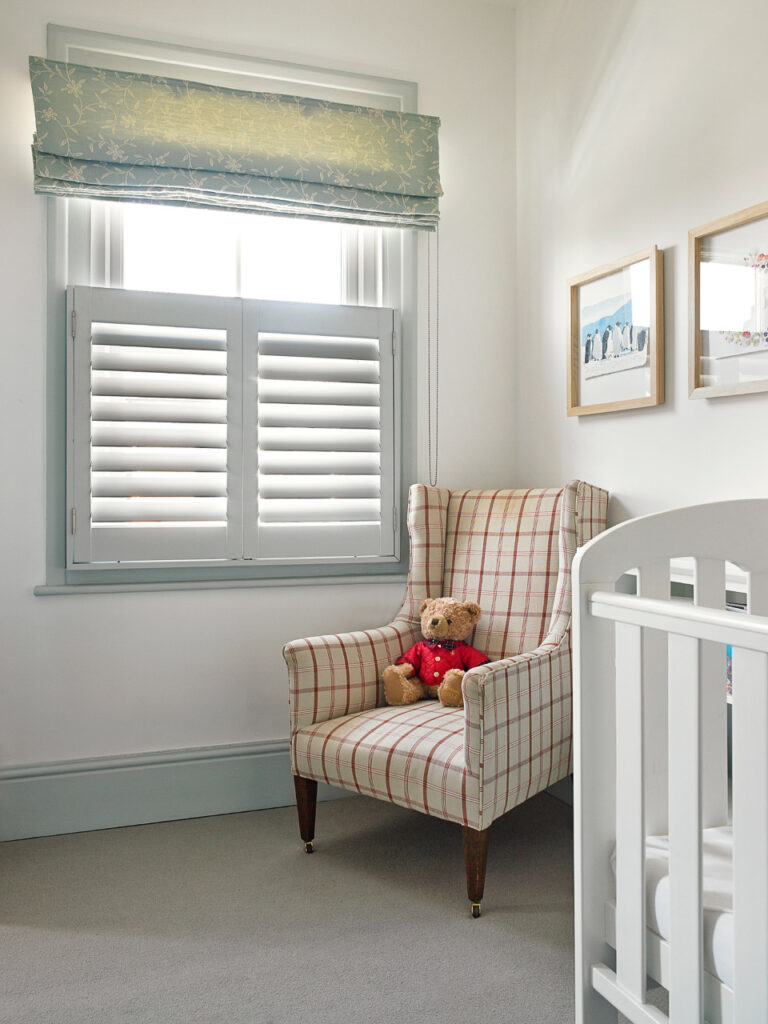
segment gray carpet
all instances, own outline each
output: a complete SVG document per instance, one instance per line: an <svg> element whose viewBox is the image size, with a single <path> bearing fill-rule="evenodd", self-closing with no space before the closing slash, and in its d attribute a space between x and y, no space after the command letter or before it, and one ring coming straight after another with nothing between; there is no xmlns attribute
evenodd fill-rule
<svg viewBox="0 0 768 1024"><path fill-rule="evenodd" d="M492 1021L508 1024L567 1024L573 1019L572 840L570 808L543 794L493 825L483 917L471 920L464 889L460 828L376 801L355 797L319 805L315 854L305 855L291 808L8 843L0 847L2 974L2 1024L279 1024L296 1021L324 1024L416 1022L458 1024Z"/></svg>

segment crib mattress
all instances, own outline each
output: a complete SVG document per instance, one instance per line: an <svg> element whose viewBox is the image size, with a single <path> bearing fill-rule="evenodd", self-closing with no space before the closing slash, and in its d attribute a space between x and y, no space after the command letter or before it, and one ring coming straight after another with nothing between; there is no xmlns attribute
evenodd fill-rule
<svg viewBox="0 0 768 1024"><path fill-rule="evenodd" d="M733 833L730 825L703 830L703 898L704 968L729 987L733 988ZM646 878L647 901L646 906L647 926L666 940L670 939L670 906L669 841L667 835L647 839ZM610 861L615 872L615 851Z"/></svg>

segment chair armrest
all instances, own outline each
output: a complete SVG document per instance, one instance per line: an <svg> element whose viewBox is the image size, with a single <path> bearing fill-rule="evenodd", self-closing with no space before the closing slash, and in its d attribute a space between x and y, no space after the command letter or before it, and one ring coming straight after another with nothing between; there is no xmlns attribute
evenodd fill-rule
<svg viewBox="0 0 768 1024"><path fill-rule="evenodd" d="M288 669L291 737L301 727L374 708L380 703L380 677L383 669L411 647L421 636L420 623L398 618L386 626L343 634L321 636L296 640L284 645L283 654Z"/></svg>
<svg viewBox="0 0 768 1024"><path fill-rule="evenodd" d="M465 746L468 771L479 779L484 818L487 826L498 816L566 775L571 769L571 665L570 632L566 631L558 642L547 641L535 650L481 666L467 673L463 682L465 706Z"/></svg>

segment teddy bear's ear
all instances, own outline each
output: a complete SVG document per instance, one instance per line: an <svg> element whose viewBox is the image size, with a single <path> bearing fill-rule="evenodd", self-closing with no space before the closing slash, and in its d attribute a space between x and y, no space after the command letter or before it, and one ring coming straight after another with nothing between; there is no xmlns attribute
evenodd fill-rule
<svg viewBox="0 0 768 1024"><path fill-rule="evenodd" d="M431 602L427 599L422 602L420 606L419 611L420 614L424 612L424 611L430 603Z"/></svg>
<svg viewBox="0 0 768 1024"><path fill-rule="evenodd" d="M478 620L481 616L481 608L477 603L473 602L465 602L463 606L466 611L474 618L472 619Z"/></svg>

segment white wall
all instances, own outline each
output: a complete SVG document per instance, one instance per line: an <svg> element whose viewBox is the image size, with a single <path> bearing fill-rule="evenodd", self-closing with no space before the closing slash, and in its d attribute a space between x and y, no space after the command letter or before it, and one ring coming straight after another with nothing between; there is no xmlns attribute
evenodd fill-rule
<svg viewBox="0 0 768 1024"><path fill-rule="evenodd" d="M32 587L44 582L45 408L45 202L33 194L30 151L33 117L26 65L28 54L45 55L47 22L418 81L421 111L442 117L443 224L441 230L441 484L445 486L498 486L512 483L511 345L514 211L513 12L484 4L434 0L325 0L217 0L139 0L115 10L95 0L4 0L0 14L0 214L2 258L2 372L0 376L0 437L3 487L0 565L0 766L280 738L287 734L286 673L280 654L281 643L293 637L381 624L399 607L402 588L392 583L191 592L33 597ZM422 384L418 438L419 478L426 479L425 388ZM424 337L420 339L420 369L424 372Z"/></svg>
<svg viewBox="0 0 768 1024"><path fill-rule="evenodd" d="M766 444L768 394L701 401L687 398L688 299L687 232L692 227L768 199L768 138L765 131L765 95L760 86L768 26L768 4L761 0L531 0L518 7L516 29L518 166L518 283L516 476L535 483L581 476L612 491L611 520L706 499L768 495ZM566 414L567 278L654 244L666 251L666 403L659 408L567 419Z"/></svg>

